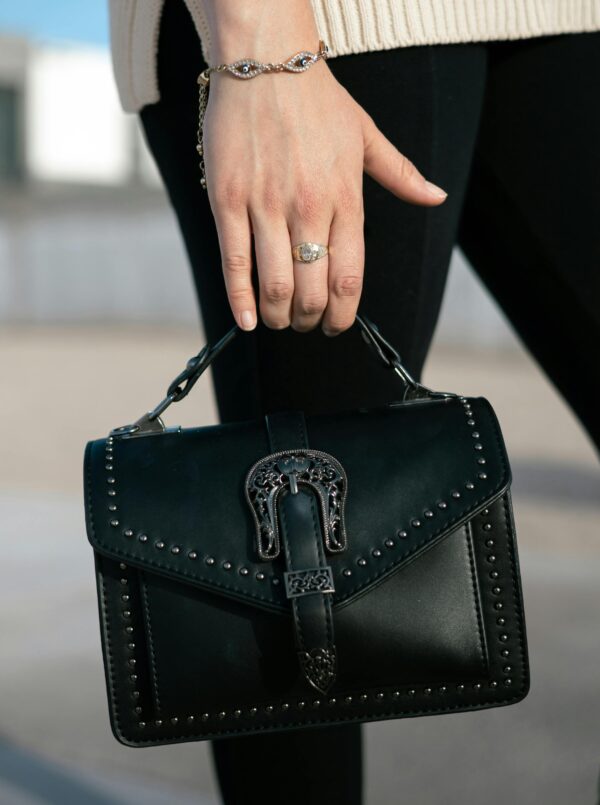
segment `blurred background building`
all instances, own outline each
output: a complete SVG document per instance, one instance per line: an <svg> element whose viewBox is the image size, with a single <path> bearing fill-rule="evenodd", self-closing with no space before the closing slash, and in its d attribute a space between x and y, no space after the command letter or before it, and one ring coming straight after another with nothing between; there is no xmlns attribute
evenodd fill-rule
<svg viewBox="0 0 600 805"><path fill-rule="evenodd" d="M84 443L138 416L162 398L165 386L203 342L191 280L177 226L135 118L120 111L110 63L105 0L24 0L0 3L0 543L0 805L217 805L206 743L136 750L117 745L109 729L98 629L92 553L86 539L80 482ZM600 704L598 685L600 586L600 473L595 453L576 419L520 344L459 253L455 254L425 381L433 387L489 397L501 421L514 475L514 502L522 567L533 681L530 697L514 708L370 725L366 729L367 805L407 802L411 805L565 805L597 805ZM169 411L168 424L197 425L217 421L210 383L204 377L185 404Z"/></svg>

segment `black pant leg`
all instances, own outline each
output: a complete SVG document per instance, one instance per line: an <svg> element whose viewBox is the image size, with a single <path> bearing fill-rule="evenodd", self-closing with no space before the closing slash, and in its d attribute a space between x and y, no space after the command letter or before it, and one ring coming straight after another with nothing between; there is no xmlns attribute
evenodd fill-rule
<svg viewBox="0 0 600 805"><path fill-rule="evenodd" d="M600 108L597 101L600 78L600 34L564 34L517 42L495 43L490 50L490 70L480 132L460 229L461 247L514 326L518 335L568 402L600 450L600 363L597 354L600 332L600 239L598 225L600 209Z"/></svg>

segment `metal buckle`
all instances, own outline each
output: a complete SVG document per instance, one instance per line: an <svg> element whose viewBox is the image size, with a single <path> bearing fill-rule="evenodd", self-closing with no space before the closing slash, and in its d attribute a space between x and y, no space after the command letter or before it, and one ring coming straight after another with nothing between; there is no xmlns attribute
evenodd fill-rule
<svg viewBox="0 0 600 805"><path fill-rule="evenodd" d="M332 570L329 566L294 571L284 572L284 580L287 598L293 598L318 593L331 593L335 592Z"/></svg>

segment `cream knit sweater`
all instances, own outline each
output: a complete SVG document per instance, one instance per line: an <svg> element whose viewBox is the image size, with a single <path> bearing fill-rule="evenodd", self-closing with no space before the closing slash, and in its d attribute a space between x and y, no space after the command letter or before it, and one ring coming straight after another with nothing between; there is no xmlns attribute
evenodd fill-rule
<svg viewBox="0 0 600 805"><path fill-rule="evenodd" d="M416 45L528 38L548 34L600 30L600 0L311 0L319 33L329 47L330 56ZM161 11L165 0L109 0L111 29L111 46L115 75L122 105L126 111L135 112L145 105L159 100L156 70L156 55ZM203 0L185 0L199 35L203 58L211 65L210 42Z"/></svg>

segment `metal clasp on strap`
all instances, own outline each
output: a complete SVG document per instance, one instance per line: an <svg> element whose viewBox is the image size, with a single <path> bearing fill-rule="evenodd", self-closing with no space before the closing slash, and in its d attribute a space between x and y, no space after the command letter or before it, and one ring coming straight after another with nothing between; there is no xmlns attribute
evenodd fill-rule
<svg viewBox="0 0 600 805"><path fill-rule="evenodd" d="M332 571L330 566L293 571L284 572L284 580L287 598L293 598L313 594L334 593L335 591Z"/></svg>

